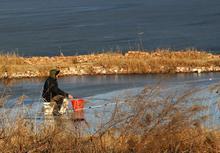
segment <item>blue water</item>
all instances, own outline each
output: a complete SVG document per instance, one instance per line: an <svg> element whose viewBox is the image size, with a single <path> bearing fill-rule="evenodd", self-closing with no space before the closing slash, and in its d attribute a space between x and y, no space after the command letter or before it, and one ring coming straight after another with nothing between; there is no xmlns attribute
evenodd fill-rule
<svg viewBox="0 0 220 153"><path fill-rule="evenodd" d="M0 0L0 48L1 52L15 52L21 55L27 56L36 55L57 55L61 52L65 55L73 55L109 51L138 49L143 50L150 50L158 48L167 48L176 49L195 48L218 53L220 49L220 0L185 0L183 1L177 0L108 0L35 0Z"/></svg>

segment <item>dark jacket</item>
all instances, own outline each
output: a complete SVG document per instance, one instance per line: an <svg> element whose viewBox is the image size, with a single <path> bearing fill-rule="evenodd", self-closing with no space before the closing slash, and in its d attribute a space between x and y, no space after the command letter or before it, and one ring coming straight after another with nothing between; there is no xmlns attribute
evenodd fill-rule
<svg viewBox="0 0 220 153"><path fill-rule="evenodd" d="M45 82L43 90L42 96L46 101L50 102L53 97L59 95L61 95L65 97L68 97L68 93L65 92L58 88L58 84L57 81L56 76L59 72L59 70L54 69L56 70L51 70L50 73L50 75Z"/></svg>

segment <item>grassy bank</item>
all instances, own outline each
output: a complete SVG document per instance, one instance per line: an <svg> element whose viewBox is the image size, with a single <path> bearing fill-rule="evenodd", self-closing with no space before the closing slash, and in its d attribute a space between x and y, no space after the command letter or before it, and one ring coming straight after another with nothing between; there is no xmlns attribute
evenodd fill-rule
<svg viewBox="0 0 220 153"><path fill-rule="evenodd" d="M64 152L101 153L136 152L140 153L144 152L155 153L177 153L181 152L210 153L216 153L220 151L220 131L216 130L208 129L203 126L203 122L209 120L209 116L205 114L201 115L200 113L206 111L207 107L203 105L191 105L189 101L198 90L193 90L185 92L178 96L167 96L162 99L154 98L160 94L159 89L147 87L138 94L139 95L127 97L124 105L116 105L111 117L109 120L93 133L83 134L83 128L70 117L69 121L71 122L72 127L65 127L65 122L61 119L56 119L54 124L50 125L44 123L38 127L36 132L35 121L25 119L21 117L22 115L17 116L16 122L9 122L6 112L1 112L0 125L0 152L20 152L37 153L41 152L56 153Z"/></svg>
<svg viewBox="0 0 220 153"><path fill-rule="evenodd" d="M119 53L111 53L95 54L76 56L65 56L43 57L21 57L17 55L13 54L6 54L0 55L0 78L12 78L35 77L43 77L48 75L48 71L53 68L57 68L61 69L61 75L83 75L106 74L133 74L156 73L165 73L188 72L203 72L220 71L220 59L219 55L215 55L208 53L195 50L186 50L176 51L164 50L160 49L160 50L151 51L147 52L133 51L129 51L125 54Z"/></svg>

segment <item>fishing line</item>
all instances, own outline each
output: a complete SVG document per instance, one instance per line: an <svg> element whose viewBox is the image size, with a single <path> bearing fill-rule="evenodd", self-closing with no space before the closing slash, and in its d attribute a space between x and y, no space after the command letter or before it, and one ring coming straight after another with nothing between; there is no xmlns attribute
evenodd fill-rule
<svg viewBox="0 0 220 153"><path fill-rule="evenodd" d="M203 79L191 80L179 82L170 82L173 83L181 83L182 85L185 84L190 83L203 82L207 81L210 82L208 81L220 80L220 77L209 77L211 78ZM81 108L74 111L82 110L86 110L99 108L104 107L109 105L122 104L126 102L123 101L121 102L112 102L99 105L91 106L85 107L87 108ZM87 103L95 100L108 101L112 101L109 99L100 99L84 98L85 99ZM167 88L165 89L167 90L171 89L176 88L177 85L173 85L175 86ZM205 87L200 90L200 91L206 89L206 87ZM75 110L68 109L68 111L73 111Z"/></svg>
<svg viewBox="0 0 220 153"><path fill-rule="evenodd" d="M88 110L100 108L109 106L118 104L122 104L126 103L125 101L115 102L111 102L114 100L103 98L83 98L86 102L87 104L92 103L96 103L96 101L103 101L101 102L106 101L110 103L101 104L99 105L89 106L75 110L70 108L67 108L66 112L73 112L77 111ZM176 88L179 85L190 84L192 83L203 82L208 81L208 82L216 80L220 80L220 77L212 77L205 79L190 80L179 82L181 81L175 82L169 82L171 83L178 83L178 85L176 84L175 84L171 87L167 88L164 89L168 90ZM43 112L37 112L38 116L39 115ZM204 87L204 88L199 91L206 89L208 88L206 87ZM42 101L41 99L40 97L40 101ZM216 86L216 83L215 84ZM70 101L69 102L70 104Z"/></svg>

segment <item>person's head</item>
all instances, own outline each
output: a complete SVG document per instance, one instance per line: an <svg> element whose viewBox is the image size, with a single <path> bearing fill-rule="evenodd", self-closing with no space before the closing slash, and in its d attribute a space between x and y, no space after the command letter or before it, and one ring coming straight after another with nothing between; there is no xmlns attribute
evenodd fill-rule
<svg viewBox="0 0 220 153"><path fill-rule="evenodd" d="M59 75L60 70L56 69L52 69L51 71L50 69L50 77L55 78L53 79L57 78L58 73Z"/></svg>

